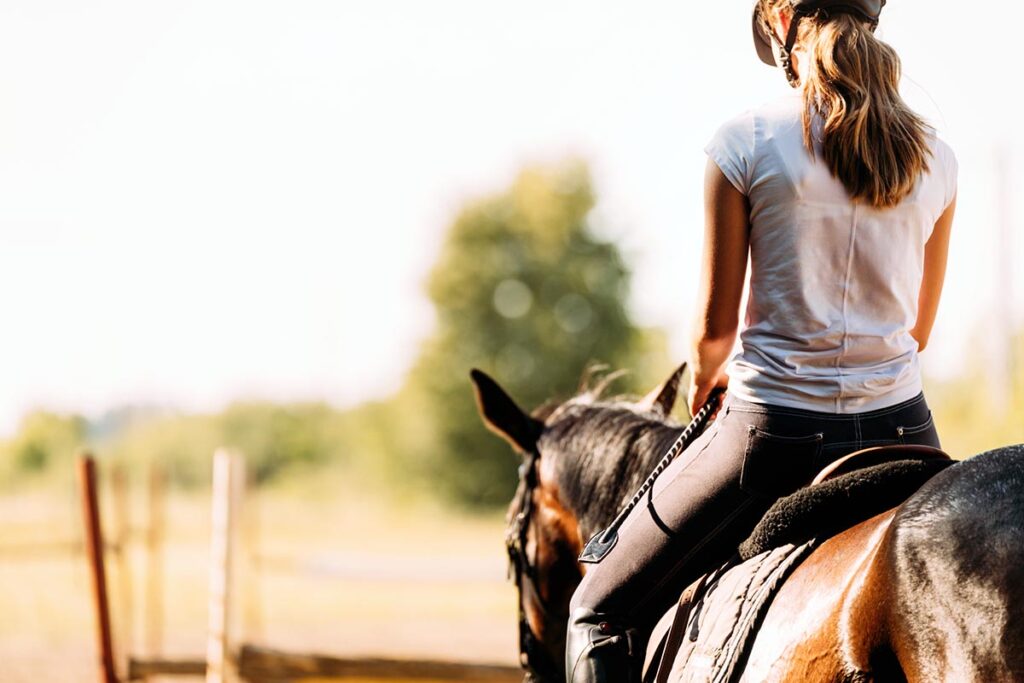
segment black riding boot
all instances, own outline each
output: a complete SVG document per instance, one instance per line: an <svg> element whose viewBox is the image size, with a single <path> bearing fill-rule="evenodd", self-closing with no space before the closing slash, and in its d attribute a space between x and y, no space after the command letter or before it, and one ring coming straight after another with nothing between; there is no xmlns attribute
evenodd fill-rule
<svg viewBox="0 0 1024 683"><path fill-rule="evenodd" d="M566 648L566 676L568 683L639 683L642 662L637 655L637 631L617 625L609 615L603 615L581 607L572 612L568 626Z"/></svg>

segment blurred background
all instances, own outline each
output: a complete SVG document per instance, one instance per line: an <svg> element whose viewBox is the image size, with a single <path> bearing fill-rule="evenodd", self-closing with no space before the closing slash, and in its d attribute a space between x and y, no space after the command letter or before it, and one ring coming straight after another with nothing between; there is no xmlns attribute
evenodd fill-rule
<svg viewBox="0 0 1024 683"><path fill-rule="evenodd" d="M685 359L698 276L705 144L723 120L789 89L783 75L756 60L750 38L750 3L416 0L92 2L32 0L0 6L0 444L0 681L93 680L93 628L73 461L82 447L96 453L116 557L111 573L117 643L121 653L201 654L204 649L211 455L222 444L243 452L248 468L240 632L247 642L307 650L516 663L516 594L504 580L503 513L515 487L518 458L482 426L473 401L468 368L487 370L525 408L572 395L589 363L628 369L613 391L645 394ZM945 448L960 458L1024 438L1024 256L1020 114L1018 7L973 14L946 0L904 0L886 7L878 34L903 57L905 98L948 139L959 159L959 198L944 297L931 343L922 356L928 394Z"/></svg>

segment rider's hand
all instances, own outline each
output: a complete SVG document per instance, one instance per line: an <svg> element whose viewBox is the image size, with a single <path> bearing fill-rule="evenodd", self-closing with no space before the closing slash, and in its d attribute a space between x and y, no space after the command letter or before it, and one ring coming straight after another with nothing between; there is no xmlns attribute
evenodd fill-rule
<svg viewBox="0 0 1024 683"><path fill-rule="evenodd" d="M728 377L724 372L720 372L715 376L711 378L706 378L695 375L691 376L691 381L688 396L689 411L691 415L696 415L706 402L712 390L717 387L726 388L728 383ZM721 405L721 401L711 416L711 420L715 418Z"/></svg>

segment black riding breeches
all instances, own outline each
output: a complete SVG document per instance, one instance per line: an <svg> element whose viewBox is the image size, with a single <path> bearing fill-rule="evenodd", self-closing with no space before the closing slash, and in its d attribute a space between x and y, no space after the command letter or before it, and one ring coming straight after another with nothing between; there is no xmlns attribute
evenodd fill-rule
<svg viewBox="0 0 1024 683"><path fill-rule="evenodd" d="M634 508L620 528L616 545L599 563L586 565L586 574L571 600L566 667L569 682L619 680L600 671L632 671L627 680L638 680L646 642L656 622L695 578L729 558L767 509L779 498L806 484L828 463L864 447L903 443L939 447L939 439L923 393L914 398L884 409L855 414L835 414L750 403L728 395L716 420L660 475L649 495ZM629 646L601 648L601 634L628 633Z"/></svg>

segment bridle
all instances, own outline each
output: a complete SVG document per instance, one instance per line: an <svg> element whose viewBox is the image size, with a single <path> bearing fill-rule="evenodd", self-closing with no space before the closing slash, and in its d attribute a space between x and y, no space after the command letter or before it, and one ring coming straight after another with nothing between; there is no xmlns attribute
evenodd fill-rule
<svg viewBox="0 0 1024 683"><path fill-rule="evenodd" d="M526 615L524 596L531 592L535 605L544 617L552 616L552 609L537 586L537 572L535 563L531 562L526 551L528 529L532 521L533 495L539 481L537 464L541 457L535 442L530 448L519 467L519 483L510 509L516 511L506 530L506 546L509 562L509 578L513 577L517 588L518 603L520 664L527 673L525 681L548 680L563 680L562 662L554 662L532 631ZM631 500L619 513L609 526L592 537L579 559L584 562L598 562L615 543L617 531L629 513L652 488L655 480L668 465L703 429L724 394L722 388L714 388L705 403L678 437ZM611 540L603 540L610 535Z"/></svg>
<svg viewBox="0 0 1024 683"><path fill-rule="evenodd" d="M520 664L526 672L526 681L544 680L562 680L561 662L554 662L532 631L525 610L525 595L531 594L540 612L546 616L551 614L551 609L537 585L538 577L535 563L530 560L526 551L528 529L532 521L533 503L533 494L538 484L538 470L539 452L534 445L519 466L519 482L512 506L516 513L509 521L505 540L509 563L508 578L514 578L518 596L519 642Z"/></svg>

